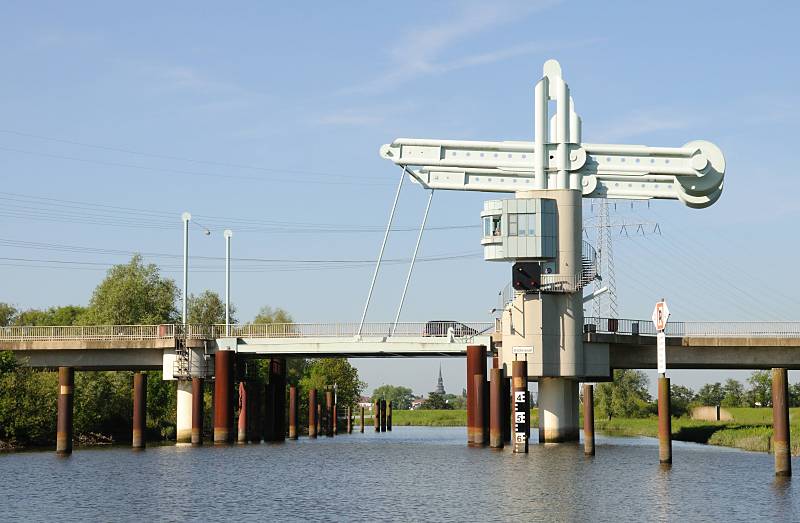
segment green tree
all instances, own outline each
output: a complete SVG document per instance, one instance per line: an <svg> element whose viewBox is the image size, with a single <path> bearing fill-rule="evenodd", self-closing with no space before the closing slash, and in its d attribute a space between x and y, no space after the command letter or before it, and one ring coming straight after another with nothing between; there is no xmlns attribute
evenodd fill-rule
<svg viewBox="0 0 800 523"><path fill-rule="evenodd" d="M394 409L407 410L411 408L411 403L414 397L412 389L403 386L383 385L374 389L372 395L373 401L377 398L384 398L387 402L391 401Z"/></svg>
<svg viewBox="0 0 800 523"><path fill-rule="evenodd" d="M16 308L8 303L0 302L0 327L12 325L18 312Z"/></svg>
<svg viewBox="0 0 800 523"><path fill-rule="evenodd" d="M764 407L771 406L771 394L772 380L770 371L764 370L759 371L754 371L748 379L748 384L751 386L748 394L751 406L760 406Z"/></svg>
<svg viewBox="0 0 800 523"><path fill-rule="evenodd" d="M746 406L746 394L743 385L737 380L728 378L722 388L723 394L723 398L721 402L721 406L726 407L742 407Z"/></svg>
<svg viewBox="0 0 800 523"><path fill-rule="evenodd" d="M12 353L7 351L0 354L0 440L22 445L33 444L43 445L53 441L56 429L57 375L52 372L43 372L19 365Z"/></svg>
<svg viewBox="0 0 800 523"><path fill-rule="evenodd" d="M21 326L66 326L78 324L80 319L85 312L86 308L81 306L69 305L65 306L51 307L45 310L31 309L19 312L14 319L15 324Z"/></svg>
<svg viewBox="0 0 800 523"><path fill-rule="evenodd" d="M800 383L795 383L790 385L788 389L789 399L789 407L800 407Z"/></svg>
<svg viewBox="0 0 800 523"><path fill-rule="evenodd" d="M445 394L444 398L448 405L449 405L455 410L466 410L466 395L462 395L458 396L454 394Z"/></svg>
<svg viewBox="0 0 800 523"><path fill-rule="evenodd" d="M672 384L670 388L670 400L671 416L681 417L689 413L689 404L694 400L695 393L690 388L680 385Z"/></svg>
<svg viewBox="0 0 800 523"><path fill-rule="evenodd" d="M74 419L75 435L92 437L99 435L117 440L129 440L131 436L132 388L132 372L103 372L92 371L88 372L77 372L75 376Z"/></svg>
<svg viewBox="0 0 800 523"><path fill-rule="evenodd" d="M113 266L108 272L106 277L95 289L86 312L81 318L81 323L90 325L111 324L121 325L128 324L152 324L175 323L179 317L175 304L180 294L173 280L161 277L158 267L153 264L144 264L140 254L132 257L129 263Z"/></svg>
<svg viewBox="0 0 800 523"><path fill-rule="evenodd" d="M288 312L281 308L274 309L269 306L264 306L259 311L252 323L257 324L288 323L293 323L292 317Z"/></svg>
<svg viewBox="0 0 800 523"><path fill-rule="evenodd" d="M210 326L216 324L225 324L225 303L215 291L207 290L196 296L190 294L187 304L188 323L193 324ZM230 307L231 323L236 323L235 314L235 308L232 303Z"/></svg>
<svg viewBox="0 0 800 523"><path fill-rule="evenodd" d="M623 417L628 418L645 417L652 413L653 409L650 396L647 390L648 382L647 376L642 371L628 370L614 370L614 382L598 384L596 392L596 403L599 416L610 417Z"/></svg>
<svg viewBox="0 0 800 523"><path fill-rule="evenodd" d="M725 395L722 386L718 381L717 383L703 385L699 390L696 396L696 402L701 405L710 406L714 406L721 405Z"/></svg>
<svg viewBox="0 0 800 523"><path fill-rule="evenodd" d="M445 399L443 394L435 392L430 392L427 397L422 403L419 408L423 410L451 410L453 409L452 405L448 404Z"/></svg>
<svg viewBox="0 0 800 523"><path fill-rule="evenodd" d="M346 358L325 358L311 361L306 368L305 375L300 379L302 390L306 391L315 388L321 391L329 387L336 386L337 404L341 406L355 406L358 402L366 384L360 380L357 369L351 365Z"/></svg>

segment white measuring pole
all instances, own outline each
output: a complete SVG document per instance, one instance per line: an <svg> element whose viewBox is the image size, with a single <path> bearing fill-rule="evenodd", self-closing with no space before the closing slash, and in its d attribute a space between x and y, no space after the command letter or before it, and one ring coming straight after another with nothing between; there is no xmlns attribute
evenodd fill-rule
<svg viewBox="0 0 800 523"><path fill-rule="evenodd" d="M396 192L392 208L390 212L389 219L385 232L375 269L373 275L368 294L358 329L357 335L360 336L362 332L369 305L379 271L382 259L389 234L395 213L401 190L407 171L406 167L404 166Z"/></svg>
<svg viewBox="0 0 800 523"><path fill-rule="evenodd" d="M431 189L420 228L413 253L411 262L405 282L397 312L391 329L389 335L393 335L396 329L404 302L417 256L430 208L434 191Z"/></svg>

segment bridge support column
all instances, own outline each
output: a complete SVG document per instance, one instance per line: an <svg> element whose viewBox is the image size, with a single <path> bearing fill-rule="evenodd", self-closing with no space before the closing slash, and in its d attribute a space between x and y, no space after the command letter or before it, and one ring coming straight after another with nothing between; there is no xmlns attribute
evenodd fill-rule
<svg viewBox="0 0 800 523"><path fill-rule="evenodd" d="M591 456L595 455L594 419L593 386L590 384L583 384L583 400L584 422L584 455Z"/></svg>
<svg viewBox="0 0 800 523"><path fill-rule="evenodd" d="M231 351L224 350L215 352L214 428L214 444L225 444L230 443L232 435L233 423L233 400L232 396L233 388L233 373L234 353Z"/></svg>
<svg viewBox="0 0 800 523"><path fill-rule="evenodd" d="M248 401L248 420L247 427L248 441L252 443L260 443L262 439L262 430L264 418L262 414L265 401L264 389L260 382L254 381L249 384Z"/></svg>
<svg viewBox="0 0 800 523"><path fill-rule="evenodd" d="M788 397L788 377L786 368L772 368L772 390L773 428L774 432L773 441L773 447L775 462L775 476L791 477L791 448L790 443Z"/></svg>
<svg viewBox="0 0 800 523"><path fill-rule="evenodd" d="M289 417L288 436L290 440L294 440L298 439L297 414L298 414L297 393L297 388L294 384L289 387Z"/></svg>
<svg viewBox="0 0 800 523"><path fill-rule="evenodd" d="M309 392L308 419L308 434L310 438L316 438L318 425L317 418L317 390L312 388Z"/></svg>
<svg viewBox="0 0 800 523"><path fill-rule="evenodd" d="M661 374L658 379L658 407L659 449L659 459L661 464L672 464L671 418L670 405L670 379Z"/></svg>
<svg viewBox="0 0 800 523"><path fill-rule="evenodd" d="M284 442L286 437L286 360L282 358L273 358L271 365L272 372L270 378L274 382L273 391L273 403L274 407L273 426L273 441Z"/></svg>
<svg viewBox="0 0 800 523"><path fill-rule="evenodd" d="M513 453L527 453L529 444L530 434L530 406L528 390L527 361L512 361L512 393L514 396L514 430L512 435L513 447Z"/></svg>
<svg viewBox="0 0 800 523"><path fill-rule="evenodd" d="M484 430L485 424L485 416L486 410L485 399L486 395L485 392L486 387L485 376L480 374L473 374L474 411L473 418L474 421L473 446L484 446L486 443L486 434Z"/></svg>
<svg viewBox="0 0 800 523"><path fill-rule="evenodd" d="M380 432L386 432L386 426L387 404L385 399L381 399L379 403L380 417Z"/></svg>
<svg viewBox="0 0 800 523"><path fill-rule="evenodd" d="M503 438L503 429L502 429L504 417L503 401L504 393L502 370L496 366L490 370L490 383L489 408L490 412L489 429L489 447L497 449L502 449L504 445Z"/></svg>
<svg viewBox="0 0 800 523"><path fill-rule="evenodd" d="M177 383L176 434L176 443L190 443L191 439L192 415L192 384L190 380L180 378Z"/></svg>
<svg viewBox="0 0 800 523"><path fill-rule="evenodd" d="M482 345L471 345L467 347L467 415L467 437L468 445L472 445L477 437L476 433L478 429L475 424L475 408L474 375L479 374L483 376L484 382L486 375L486 347Z"/></svg>
<svg viewBox="0 0 800 523"><path fill-rule="evenodd" d="M578 382L572 379L560 378L540 378L538 384L539 430L539 442L544 443L555 443L575 441L579 441L578 404Z"/></svg>
<svg viewBox="0 0 800 523"><path fill-rule="evenodd" d="M318 400L316 407L317 408L316 415L316 431L318 435L323 435L323 421L322 402Z"/></svg>
<svg viewBox="0 0 800 523"><path fill-rule="evenodd" d="M335 423L333 418L334 412L333 391L328 389L325 393L325 407L326 411L325 416L325 431L327 437L334 437L334 425Z"/></svg>
<svg viewBox="0 0 800 523"><path fill-rule="evenodd" d="M275 440L275 428L276 406L276 396L275 392L276 386L272 373L270 371L270 382L264 384L264 403L265 405L263 422L261 427L264 441L270 442Z"/></svg>
<svg viewBox="0 0 800 523"><path fill-rule="evenodd" d="M132 448L137 449L141 449L145 448L146 421L146 403L147 375L141 372L136 372L133 376L133 399L132 434Z"/></svg>
<svg viewBox="0 0 800 523"><path fill-rule="evenodd" d="M72 454L73 444L73 412L74 390L74 368L70 367L59 367L58 372L58 376L59 386L57 404L57 423L56 450L57 454L66 456Z"/></svg>
<svg viewBox="0 0 800 523"><path fill-rule="evenodd" d="M191 444L195 446L202 446L204 405L204 383L203 378L197 377L192 377L192 410L191 433Z"/></svg>
<svg viewBox="0 0 800 523"><path fill-rule="evenodd" d="M373 404L373 423L375 432L380 432L380 400L375 400Z"/></svg>
<svg viewBox="0 0 800 523"><path fill-rule="evenodd" d="M249 383L245 381L240 381L238 398L239 402L239 413L237 429L237 443L242 444L246 443L248 440L248 410L252 409L248 406L250 400L249 395Z"/></svg>
<svg viewBox="0 0 800 523"><path fill-rule="evenodd" d="M360 432L364 434L365 428L365 409L362 405L361 407L360 414Z"/></svg>
<svg viewBox="0 0 800 523"><path fill-rule="evenodd" d="M387 405L387 409L386 424L387 431L392 431L392 418L393 406L392 401L389 401Z"/></svg>

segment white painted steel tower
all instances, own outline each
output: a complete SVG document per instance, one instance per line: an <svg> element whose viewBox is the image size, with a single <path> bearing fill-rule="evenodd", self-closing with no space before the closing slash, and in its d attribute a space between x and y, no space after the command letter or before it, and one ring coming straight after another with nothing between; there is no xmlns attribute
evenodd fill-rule
<svg viewBox="0 0 800 523"><path fill-rule="evenodd" d="M486 260L520 262L531 271L502 313L502 342L498 353L508 377L513 359L526 359L529 379L539 382L540 442L554 442L578 440L578 382L602 380L610 376L608 347L583 351L583 289L597 277L591 249L583 246L581 198L652 199L676 199L695 209L712 205L721 195L725 166L723 154L713 143L695 140L679 148L581 143L581 122L558 62L549 59L544 65L543 77L535 84L534 142L490 142L400 138L380 148L381 156L404 168L414 181L429 189L515 193L515 200L487 200L482 211L484 252ZM549 101L555 101L555 113L551 116L548 110Z"/></svg>

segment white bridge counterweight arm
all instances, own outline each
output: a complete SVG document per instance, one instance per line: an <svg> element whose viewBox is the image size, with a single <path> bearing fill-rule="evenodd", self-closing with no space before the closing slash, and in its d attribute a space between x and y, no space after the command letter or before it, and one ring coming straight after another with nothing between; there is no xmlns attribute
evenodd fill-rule
<svg viewBox="0 0 800 523"><path fill-rule="evenodd" d="M712 204L721 194L725 169L725 160L719 148L707 141L692 141L681 147L651 147L640 145L591 144L568 144L570 172L581 177L581 189L584 197L602 197L628 199L677 199L692 207L704 207ZM535 175L537 164L535 150L536 142L499 142L411 139L402 138L381 147L381 156L397 164L411 169L415 177L428 189L463 190L512 193L535 188L538 179ZM553 183L559 167L556 158L556 144L545 144L545 169Z"/></svg>

